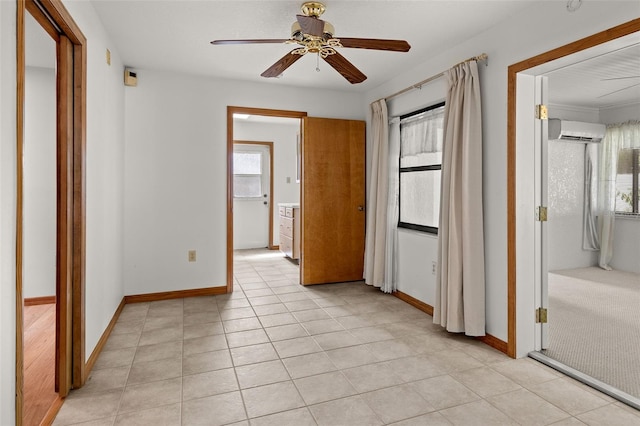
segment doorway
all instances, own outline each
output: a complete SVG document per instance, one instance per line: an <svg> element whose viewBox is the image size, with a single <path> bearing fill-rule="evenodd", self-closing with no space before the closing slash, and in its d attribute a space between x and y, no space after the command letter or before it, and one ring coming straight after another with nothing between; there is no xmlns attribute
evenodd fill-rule
<svg viewBox="0 0 640 426"><path fill-rule="evenodd" d="M549 71L550 67L556 68L585 60L586 55L598 55L610 48L611 44L626 42L624 38L640 31L640 20L636 19L627 23L510 66L508 76L508 218L508 302L508 348L510 356L524 356L530 351L544 347L544 322L535 325L532 313L539 307L547 308L543 284L549 270L540 261L546 255L538 256L534 241L541 247L547 242L541 241L539 228L543 226L540 221L534 222L532 213L539 205L533 197L526 197L528 189L532 195L535 191L534 185L540 178L536 176L537 170L530 158L541 155L539 150L534 149L535 139L533 134L545 132L545 127L535 123L532 115L527 116L526 111L531 111L534 104L544 103L544 99L533 95L533 89L528 96L524 87L534 88L534 77ZM530 118L522 119L521 114Z"/></svg>
<svg viewBox="0 0 640 426"><path fill-rule="evenodd" d="M267 248L272 249L276 248L274 244L273 219L274 215L273 208L274 184L273 180L274 170L274 142L234 141L234 168L233 172L234 186L234 250L245 249Z"/></svg>
<svg viewBox="0 0 640 426"><path fill-rule="evenodd" d="M298 122L297 129L293 130L300 134L300 120L306 116L305 112L229 106L227 110L227 149L228 155L227 168L228 172L227 182L228 186L227 195L227 293L233 292L234 272L233 264L234 256L234 242L235 238L234 225L235 205L234 196L234 181L233 177L234 165L234 143L236 140L263 139L255 136L249 137L257 133L236 131L237 126L239 131L241 127L235 125L237 119L244 120L249 117L260 117L277 120L281 119ZM290 178L287 183L284 197L293 196L299 197L299 186L291 183L291 173L286 173L285 179ZM270 221L273 225L275 216L274 209L278 208L278 201L275 197L276 189L272 187L270 191L269 216L271 217ZM277 249L279 241L274 233L272 224L269 239L270 249ZM278 174L274 159L278 154L274 148L271 157L271 168L274 179L278 179Z"/></svg>
<svg viewBox="0 0 640 426"><path fill-rule="evenodd" d="M85 380L84 327L84 310L85 184L84 170L85 144L86 39L60 0L17 1L17 161L16 288L16 424L24 424L25 380L24 374L25 362L24 297L25 270L28 266L24 251L28 236L25 232L25 221L29 212L29 204L25 204L25 195L29 188L25 181L25 161L33 161L26 149L25 126L25 108L29 107L25 93L26 55L27 49L25 23L28 13L54 42L56 47L55 80L55 145L54 154L43 160L54 164L56 193L54 205L55 225L54 252L47 254L49 258L55 257L55 275L51 278L55 283L55 351L53 367L55 371L55 390L58 396L52 403L42 421L46 422L53 418L70 389L82 387Z"/></svg>
<svg viewBox="0 0 640 426"><path fill-rule="evenodd" d="M56 80L56 43L37 22L30 13L25 13L26 51L25 88L24 171L23 218L24 224L23 257L24 335L24 425L38 425L58 395L55 390L56 282Z"/></svg>
<svg viewBox="0 0 640 426"><path fill-rule="evenodd" d="M233 292L233 164L234 114L262 115L270 117L285 117L300 119L300 200L299 204L300 240L300 285L356 281L362 280L364 256L364 240L365 218L364 204L365 192L365 148L364 121L317 118L307 117L306 113L238 107L227 107L228 140L227 261L227 292ZM286 201L278 215L285 215L283 223L293 219L294 227L297 221L292 204Z"/></svg>

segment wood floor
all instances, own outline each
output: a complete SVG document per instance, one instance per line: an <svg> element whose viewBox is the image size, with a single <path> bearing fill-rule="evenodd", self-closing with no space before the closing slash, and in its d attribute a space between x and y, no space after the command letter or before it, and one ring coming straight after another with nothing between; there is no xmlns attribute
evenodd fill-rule
<svg viewBox="0 0 640 426"><path fill-rule="evenodd" d="M54 390L55 345L55 304L42 304L24 307L24 343L25 347L24 358L24 420L24 426L39 425L52 404L57 399L57 394Z"/></svg>

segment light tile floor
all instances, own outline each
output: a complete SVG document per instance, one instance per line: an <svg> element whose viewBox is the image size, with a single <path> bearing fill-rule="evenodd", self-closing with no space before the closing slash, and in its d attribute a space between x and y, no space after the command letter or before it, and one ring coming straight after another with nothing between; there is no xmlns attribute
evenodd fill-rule
<svg viewBox="0 0 640 426"><path fill-rule="evenodd" d="M447 333L432 324L432 318L398 299L358 282L306 287L298 286L298 267L275 252L255 250L236 253L234 294L126 305L84 388L70 393L53 424L130 425L323 425L338 426L395 424L400 425L640 425L640 413L531 359L512 359L474 339Z"/></svg>

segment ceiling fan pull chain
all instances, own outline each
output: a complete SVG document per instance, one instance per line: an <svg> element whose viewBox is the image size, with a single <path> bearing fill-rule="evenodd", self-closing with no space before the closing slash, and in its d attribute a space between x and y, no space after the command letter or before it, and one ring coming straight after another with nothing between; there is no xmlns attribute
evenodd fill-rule
<svg viewBox="0 0 640 426"><path fill-rule="evenodd" d="M320 52L318 52L317 56L317 60L316 71L319 72L320 72L319 64Z"/></svg>

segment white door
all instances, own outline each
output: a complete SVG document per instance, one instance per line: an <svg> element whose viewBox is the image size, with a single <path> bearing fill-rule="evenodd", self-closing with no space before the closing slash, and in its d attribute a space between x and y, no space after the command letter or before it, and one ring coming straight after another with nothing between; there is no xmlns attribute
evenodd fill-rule
<svg viewBox="0 0 640 426"><path fill-rule="evenodd" d="M536 262L535 267L536 275L535 280L537 289L536 294L536 306L548 310L549 305L548 288L548 224L544 216L549 213L546 209L548 205L548 122L546 118L537 118L535 126L535 170L536 174L535 183L535 205L537 209L535 216L536 220L535 244ZM535 76L535 105L548 105L548 78L544 76ZM539 323L539 327L536 327L536 349L546 349L549 345L549 323L545 321ZM544 208L546 213L541 212L539 208Z"/></svg>
<svg viewBox="0 0 640 426"><path fill-rule="evenodd" d="M271 203L270 184L270 161L269 146L261 144L234 144L234 160L233 164L234 180L234 198L233 221L234 249L265 248L269 246L269 212Z"/></svg>

